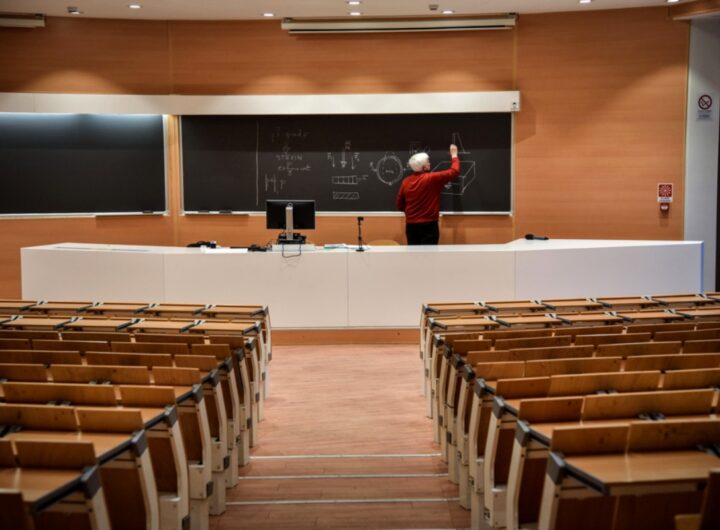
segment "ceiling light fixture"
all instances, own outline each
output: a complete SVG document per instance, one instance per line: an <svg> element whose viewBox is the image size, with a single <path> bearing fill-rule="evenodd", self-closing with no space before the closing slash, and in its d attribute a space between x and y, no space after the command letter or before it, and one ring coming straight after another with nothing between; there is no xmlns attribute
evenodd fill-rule
<svg viewBox="0 0 720 530"><path fill-rule="evenodd" d="M82 14L78 7L74 6L68 6L67 9L68 14L74 15L78 15Z"/></svg>
<svg viewBox="0 0 720 530"><path fill-rule="evenodd" d="M263 17L267 17L268 18L276 16L273 14L275 13L266 12L264 14L263 12Z"/></svg>
<svg viewBox="0 0 720 530"><path fill-rule="evenodd" d="M667 0L668 5L669 4L673 3L677 3L681 0Z"/></svg>
<svg viewBox="0 0 720 530"><path fill-rule="evenodd" d="M582 4L589 4L593 1L591 0L579 0L579 3Z"/></svg>
<svg viewBox="0 0 720 530"><path fill-rule="evenodd" d="M362 13L357 11L354 11L349 13L350 16L361 16Z"/></svg>
<svg viewBox="0 0 720 530"><path fill-rule="evenodd" d="M356 6L361 4L362 3L361 0L347 0L347 4L352 6Z"/></svg>
<svg viewBox="0 0 720 530"><path fill-rule="evenodd" d="M130 4L129 3L128 8L133 9L141 9L143 6L140 4Z"/></svg>
<svg viewBox="0 0 720 530"><path fill-rule="evenodd" d="M449 10L444 10L443 9L442 14L447 15L454 14L454 10L451 10L447 9Z"/></svg>

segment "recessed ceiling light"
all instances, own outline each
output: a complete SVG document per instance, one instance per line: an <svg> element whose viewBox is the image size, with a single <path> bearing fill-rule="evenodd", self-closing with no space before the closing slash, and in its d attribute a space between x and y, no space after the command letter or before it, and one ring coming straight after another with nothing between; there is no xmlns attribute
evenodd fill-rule
<svg viewBox="0 0 720 530"><path fill-rule="evenodd" d="M350 16L361 16L362 13L357 11L354 11L349 13Z"/></svg>
<svg viewBox="0 0 720 530"><path fill-rule="evenodd" d="M264 14L263 12L263 17L268 17L268 18L276 16L273 14L275 13L266 12Z"/></svg>
<svg viewBox="0 0 720 530"><path fill-rule="evenodd" d="M356 6L361 4L362 3L361 0L347 0L347 4L349 5Z"/></svg>
<svg viewBox="0 0 720 530"><path fill-rule="evenodd" d="M127 6L131 9L141 9L143 6L140 4L130 4Z"/></svg>
<svg viewBox="0 0 720 530"><path fill-rule="evenodd" d="M452 10L443 10L442 13L443 14L447 15L454 14L454 11Z"/></svg>
<svg viewBox="0 0 720 530"><path fill-rule="evenodd" d="M67 12L72 15L78 15L82 14L78 7L72 6L68 6L67 8Z"/></svg>
<svg viewBox="0 0 720 530"><path fill-rule="evenodd" d="M592 0L579 0L579 3L582 4L588 4L592 2Z"/></svg>
<svg viewBox="0 0 720 530"><path fill-rule="evenodd" d="M677 3L681 0L667 0L667 3Z"/></svg>

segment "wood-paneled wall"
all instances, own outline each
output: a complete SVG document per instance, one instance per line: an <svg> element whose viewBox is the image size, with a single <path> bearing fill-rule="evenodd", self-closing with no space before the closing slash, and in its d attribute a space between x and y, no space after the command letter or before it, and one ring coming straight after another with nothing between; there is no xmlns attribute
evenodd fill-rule
<svg viewBox="0 0 720 530"><path fill-rule="evenodd" d="M524 17L518 36L518 86L524 107L516 119L516 208L518 233L533 232L568 238L649 239L682 239L684 150L688 35L687 25L668 20L661 10L598 11L591 15L570 13ZM676 194L669 214L661 214L656 200L657 183L673 182Z"/></svg>
<svg viewBox="0 0 720 530"><path fill-rule="evenodd" d="M305 94L520 90L523 110L515 116L514 216L455 216L442 218L442 243L494 243L508 241L529 232L576 238L681 239L686 77L689 30L685 23L668 21L666 8L523 15L514 31L423 34L292 36L280 30L278 21L166 22L51 18L43 30L0 29L0 92L164 94ZM204 238L232 245L268 242L275 235L265 229L263 216L181 216L179 206L179 159L177 151L177 119L170 117L168 162L170 215L166 217L0 220L0 297L20 297L20 247L62 241L180 245ZM323 217L311 237L315 243L355 241L357 227L354 217ZM402 217L365 217L365 239L404 239ZM669 215L660 215L654 196L657 182L675 182L676 198Z"/></svg>

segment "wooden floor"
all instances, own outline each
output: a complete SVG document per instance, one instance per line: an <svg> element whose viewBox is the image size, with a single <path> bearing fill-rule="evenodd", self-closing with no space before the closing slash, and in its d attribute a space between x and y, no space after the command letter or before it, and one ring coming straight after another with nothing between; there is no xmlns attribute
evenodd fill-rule
<svg viewBox="0 0 720 530"><path fill-rule="evenodd" d="M425 417L417 345L276 346L270 370L270 396L266 402L265 419L260 425L260 446L253 449L250 466L240 469L241 483L228 493L228 506L225 515L211 518L211 529L251 528L256 529L444 529L469 527L471 515L457 504L458 489L447 480L447 467L438 458L438 448L432 441L431 422Z"/></svg>

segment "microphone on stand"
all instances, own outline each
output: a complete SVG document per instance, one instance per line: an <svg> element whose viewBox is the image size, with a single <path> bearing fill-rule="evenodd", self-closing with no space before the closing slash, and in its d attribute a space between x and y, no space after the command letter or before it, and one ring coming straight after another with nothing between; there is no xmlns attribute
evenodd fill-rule
<svg viewBox="0 0 720 530"><path fill-rule="evenodd" d="M549 240L549 237L536 235L529 233L524 236L526 240Z"/></svg>
<svg viewBox="0 0 720 530"><path fill-rule="evenodd" d="M357 217L358 227L358 248L355 250L358 252L364 252L365 250L363 246L362 227L362 222L364 221L364 217L360 216Z"/></svg>

